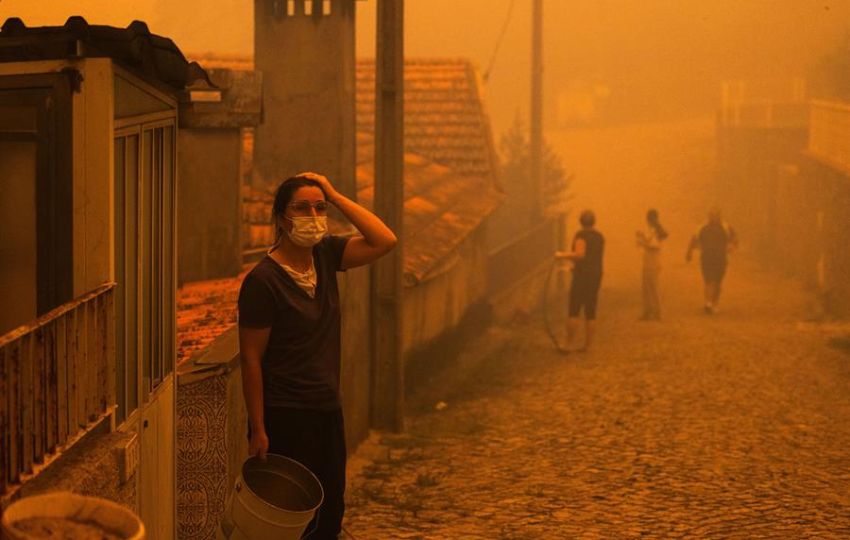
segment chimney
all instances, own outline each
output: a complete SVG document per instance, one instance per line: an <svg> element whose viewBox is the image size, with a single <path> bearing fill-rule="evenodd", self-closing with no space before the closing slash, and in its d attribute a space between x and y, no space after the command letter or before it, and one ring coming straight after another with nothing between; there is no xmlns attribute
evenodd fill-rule
<svg viewBox="0 0 850 540"><path fill-rule="evenodd" d="M355 192L355 0L255 0L255 69L263 73L263 121L256 131L254 150L254 187L271 187L290 176L308 170L326 175L341 192L353 198Z"/></svg>

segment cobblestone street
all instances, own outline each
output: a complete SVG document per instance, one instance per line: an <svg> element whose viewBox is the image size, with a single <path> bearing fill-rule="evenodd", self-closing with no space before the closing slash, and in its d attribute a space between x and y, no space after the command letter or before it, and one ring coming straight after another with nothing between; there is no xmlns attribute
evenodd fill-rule
<svg viewBox="0 0 850 540"><path fill-rule="evenodd" d="M802 287L747 262L746 249L731 264L719 315L703 315L698 265L682 261L687 238L705 214L703 203L684 203L689 195L707 188L711 146L689 153L684 146L710 138L710 123L681 127L678 147L667 150L691 162L691 185L648 200L638 194L621 208L599 211L599 227L609 238L596 347L586 354L557 355L546 336L540 316L495 325L468 343L453 368L420 383L410 399L405 434L374 434L351 459L346 530L357 539L708 538L850 538L850 348L840 346L849 330L835 323L811 322L817 311ZM654 142L620 132L597 134L592 145L605 148L608 136L625 138L621 170L603 170L604 160L596 154L577 163L579 180L575 188L581 202L601 209L609 182L638 182L648 191L680 174L683 162L631 158ZM672 234L666 249L663 282L664 321L638 323L640 274L632 239L647 204L658 204Z"/></svg>

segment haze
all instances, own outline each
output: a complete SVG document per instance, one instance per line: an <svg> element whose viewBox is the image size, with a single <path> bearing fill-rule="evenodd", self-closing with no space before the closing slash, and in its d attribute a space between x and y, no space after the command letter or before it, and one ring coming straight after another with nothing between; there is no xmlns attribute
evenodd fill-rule
<svg viewBox="0 0 850 540"><path fill-rule="evenodd" d="M846 35L850 18L850 3L801 0L716 0L710 1L634 0L562 1L545 1L545 74L548 127L563 116L563 101L588 89L609 93L607 110L611 121L688 115L712 110L718 100L718 84L723 79L803 76L810 65ZM154 32L172 38L184 52L252 53L253 2L232 0L168 2L164 0L149 0L113 2L102 0L32 2L28 0L3 0L0 4L0 19L20 15L28 25L61 25L70 14L81 14L93 23L124 25L135 18L145 20ZM408 0L406 8L406 54L410 57L469 57L484 71L488 67L511 0ZM530 27L530 2L517 0L487 86L487 98L497 135L507 126L518 111L527 118ZM358 56L374 57L375 1L358 2Z"/></svg>

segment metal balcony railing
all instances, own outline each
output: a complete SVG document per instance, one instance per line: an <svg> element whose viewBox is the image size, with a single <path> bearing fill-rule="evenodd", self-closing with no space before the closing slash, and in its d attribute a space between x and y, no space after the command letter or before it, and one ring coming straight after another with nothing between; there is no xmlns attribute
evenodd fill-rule
<svg viewBox="0 0 850 540"><path fill-rule="evenodd" d="M809 119L809 111L808 104L804 102L778 102L766 101L764 102L732 103L726 105L720 109L719 118L721 125L725 127L745 128L782 129L794 128L803 129L807 126Z"/></svg>
<svg viewBox="0 0 850 540"><path fill-rule="evenodd" d="M718 120L721 126L733 128L778 129L804 129L808 124L808 103L806 99L806 85L804 80L799 78L775 79L725 81L721 86L721 103Z"/></svg>
<svg viewBox="0 0 850 540"><path fill-rule="evenodd" d="M811 154L824 161L845 171L850 171L850 104L821 101L812 101L811 106L811 118L809 144L808 150Z"/></svg>
<svg viewBox="0 0 850 540"><path fill-rule="evenodd" d="M28 479L74 443L114 409L116 391L114 283L108 283L45 314L29 324L20 327L0 337L0 497Z"/></svg>

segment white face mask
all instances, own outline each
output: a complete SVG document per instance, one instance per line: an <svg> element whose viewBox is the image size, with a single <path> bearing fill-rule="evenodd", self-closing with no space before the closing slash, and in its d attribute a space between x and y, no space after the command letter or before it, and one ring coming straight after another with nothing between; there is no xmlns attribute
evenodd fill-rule
<svg viewBox="0 0 850 540"><path fill-rule="evenodd" d="M306 216L300 217L285 218L292 222L292 228L288 233L289 237L294 244L304 247L311 247L318 243L328 233L327 216Z"/></svg>

